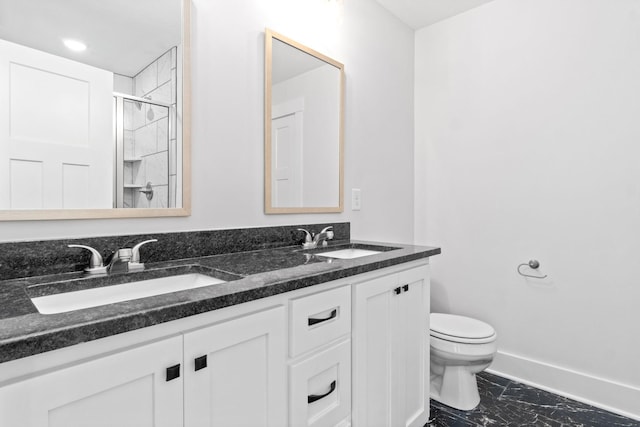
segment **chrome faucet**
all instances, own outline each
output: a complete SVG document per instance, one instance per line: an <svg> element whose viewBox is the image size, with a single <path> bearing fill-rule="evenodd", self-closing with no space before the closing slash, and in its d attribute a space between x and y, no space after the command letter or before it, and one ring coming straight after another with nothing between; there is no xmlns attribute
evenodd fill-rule
<svg viewBox="0 0 640 427"><path fill-rule="evenodd" d="M106 274L118 272L128 272L144 270L144 264L140 262L140 256L139 251L141 246L147 243L153 242L157 242L157 239L151 239L139 243L132 248L124 248L114 251L107 259L106 265L104 265L102 257L98 251L91 247L83 245L67 245L72 248L76 247L89 250L92 254L89 267L85 268L84 271L89 274Z"/></svg>
<svg viewBox="0 0 640 427"><path fill-rule="evenodd" d="M157 242L157 239L150 239L137 244L132 248L123 248L113 252L108 260L107 271L108 273L117 272L128 272L144 270L144 264L140 262L140 256L139 251L141 246L148 243Z"/></svg>
<svg viewBox="0 0 640 427"><path fill-rule="evenodd" d="M125 272L129 272L128 265L129 260L130 262L132 249L130 248L125 248L114 251L107 259L107 264L106 268L108 273Z"/></svg>
<svg viewBox="0 0 640 427"><path fill-rule="evenodd" d="M328 226L323 229L320 233L314 234L303 228L299 228L298 231L303 231L305 234L305 240L302 245L304 249L312 249L317 247L320 242L323 246L327 246L327 240L330 240L334 238L333 226Z"/></svg>
<svg viewBox="0 0 640 427"><path fill-rule="evenodd" d="M333 239L334 235L333 228L332 226L327 226L329 227L326 227L319 233L314 236L313 241L314 242L316 246L321 242L322 246L327 246L328 242L326 241Z"/></svg>

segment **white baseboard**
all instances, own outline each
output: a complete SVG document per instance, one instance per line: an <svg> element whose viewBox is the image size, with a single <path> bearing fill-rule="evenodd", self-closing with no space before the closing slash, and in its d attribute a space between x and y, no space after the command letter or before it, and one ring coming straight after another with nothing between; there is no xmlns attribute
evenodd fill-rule
<svg viewBox="0 0 640 427"><path fill-rule="evenodd" d="M588 404L615 413L640 421L640 388L638 387L594 376L580 372L531 359L522 356L499 351L496 356L488 372Z"/></svg>

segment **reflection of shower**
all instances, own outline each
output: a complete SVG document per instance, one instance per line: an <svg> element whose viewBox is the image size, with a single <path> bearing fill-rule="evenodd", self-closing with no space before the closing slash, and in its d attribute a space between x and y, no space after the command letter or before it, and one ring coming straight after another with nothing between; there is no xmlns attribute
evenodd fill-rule
<svg viewBox="0 0 640 427"><path fill-rule="evenodd" d="M146 116L148 121L153 121L155 115L152 107L151 104L147 103L147 112ZM139 101L134 101L134 103L138 111L141 111L143 102ZM148 96L145 96L141 99L150 100L151 102L152 98Z"/></svg>
<svg viewBox="0 0 640 427"><path fill-rule="evenodd" d="M169 156L170 141L175 110L170 104L153 100L148 97L142 98L118 93L114 94L115 104L116 173L115 197L116 207L127 208L175 207L175 194L169 195L169 171L175 168L176 156Z"/></svg>
<svg viewBox="0 0 640 427"><path fill-rule="evenodd" d="M154 114L153 109L150 104L149 106L148 104L147 119L147 120L152 121L154 120ZM140 101L134 101L134 103L138 111L142 111L142 104L144 104ZM151 98L147 96L146 96L142 99L151 100Z"/></svg>

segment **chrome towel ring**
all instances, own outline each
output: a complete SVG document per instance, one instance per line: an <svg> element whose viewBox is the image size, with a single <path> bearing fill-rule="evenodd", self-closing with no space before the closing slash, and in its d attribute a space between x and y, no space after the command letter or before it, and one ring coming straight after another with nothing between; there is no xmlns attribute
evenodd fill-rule
<svg viewBox="0 0 640 427"><path fill-rule="evenodd" d="M538 279L542 279L547 277L547 275L540 276L536 276L524 273L521 270L522 267L528 267L532 269L536 270L539 268L540 264L538 260L532 259L527 263L523 263L518 265L517 270L517 272L521 275L525 277L535 278Z"/></svg>

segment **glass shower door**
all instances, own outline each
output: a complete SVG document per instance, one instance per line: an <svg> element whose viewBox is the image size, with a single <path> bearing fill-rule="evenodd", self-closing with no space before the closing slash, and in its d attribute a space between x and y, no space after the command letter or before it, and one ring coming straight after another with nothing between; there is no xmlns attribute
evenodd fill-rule
<svg viewBox="0 0 640 427"><path fill-rule="evenodd" d="M127 95L115 94L116 124L116 181L115 192L116 208L171 208L176 206L175 186L170 185L170 162L176 162L175 156L170 155L171 116L175 109L169 104Z"/></svg>

